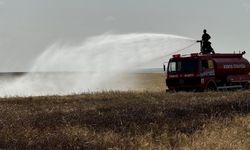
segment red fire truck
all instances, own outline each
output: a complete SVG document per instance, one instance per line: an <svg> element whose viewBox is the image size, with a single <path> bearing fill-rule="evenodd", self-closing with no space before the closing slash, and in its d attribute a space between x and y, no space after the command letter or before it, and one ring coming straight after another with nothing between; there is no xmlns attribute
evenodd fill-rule
<svg viewBox="0 0 250 150"><path fill-rule="evenodd" d="M236 54L235 53L229 54L202 54L194 53L187 56L182 56L179 54L175 55L169 60L167 68L164 64L164 68L166 75L166 85L168 86L168 90L179 91L193 91L216 90L230 89L241 88L249 88L250 75L249 74L250 70L250 66L249 61L242 57L246 52Z"/></svg>

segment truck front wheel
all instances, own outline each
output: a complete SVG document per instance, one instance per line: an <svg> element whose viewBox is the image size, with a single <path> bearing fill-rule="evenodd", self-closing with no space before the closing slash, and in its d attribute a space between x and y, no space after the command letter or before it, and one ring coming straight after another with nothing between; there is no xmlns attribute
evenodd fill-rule
<svg viewBox="0 0 250 150"><path fill-rule="evenodd" d="M209 82L206 88L206 91L217 91L217 87L215 83L213 82Z"/></svg>

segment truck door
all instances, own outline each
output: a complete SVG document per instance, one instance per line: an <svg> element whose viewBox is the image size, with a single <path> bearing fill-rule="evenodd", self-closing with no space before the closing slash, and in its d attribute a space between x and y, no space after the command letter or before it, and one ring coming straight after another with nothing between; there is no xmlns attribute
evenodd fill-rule
<svg viewBox="0 0 250 150"><path fill-rule="evenodd" d="M209 60L205 59L203 60L201 60L201 76L206 77L216 76L215 75L214 64L213 60Z"/></svg>

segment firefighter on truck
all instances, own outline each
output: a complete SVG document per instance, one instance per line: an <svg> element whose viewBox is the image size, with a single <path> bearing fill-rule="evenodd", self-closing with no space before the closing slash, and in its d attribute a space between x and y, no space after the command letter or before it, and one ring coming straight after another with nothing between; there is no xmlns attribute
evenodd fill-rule
<svg viewBox="0 0 250 150"><path fill-rule="evenodd" d="M203 31L202 40L198 40L197 43L198 41L201 45L201 53L204 54L212 54L210 53L215 54L215 53L213 49L211 46L211 42L209 41L211 38L209 34L207 32L205 28Z"/></svg>

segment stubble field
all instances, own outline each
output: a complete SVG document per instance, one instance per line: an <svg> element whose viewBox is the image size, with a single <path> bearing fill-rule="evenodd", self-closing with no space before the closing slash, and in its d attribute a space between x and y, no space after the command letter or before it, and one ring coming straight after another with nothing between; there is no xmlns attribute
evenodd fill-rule
<svg viewBox="0 0 250 150"><path fill-rule="evenodd" d="M198 149L249 149L250 145L250 91L220 92L196 93L164 93L164 77L160 74L140 74L135 82L142 84L134 91L123 92L117 91L93 93L69 96L58 96L17 98L0 98L0 148L3 149Z"/></svg>

